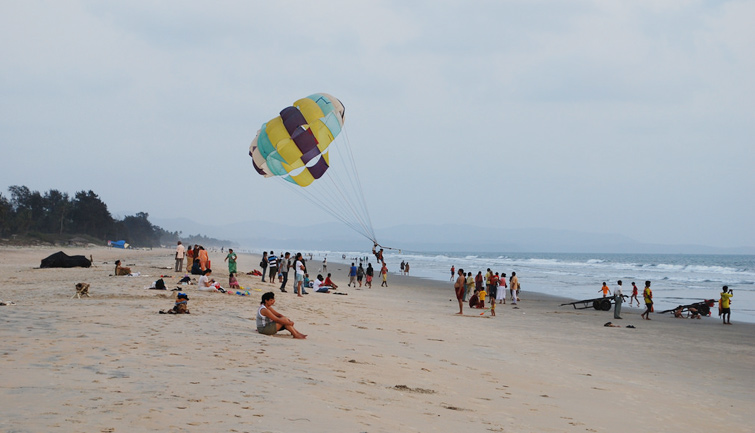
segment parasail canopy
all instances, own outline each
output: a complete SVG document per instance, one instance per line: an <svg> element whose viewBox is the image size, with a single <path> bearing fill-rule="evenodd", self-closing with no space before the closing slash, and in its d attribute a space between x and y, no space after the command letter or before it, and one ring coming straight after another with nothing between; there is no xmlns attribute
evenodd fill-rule
<svg viewBox="0 0 755 433"><path fill-rule="evenodd" d="M341 132L344 121L344 106L339 100L329 94L314 94L298 100L291 106L284 108L278 116L262 125L250 147L250 155L253 160L253 164L258 173L266 177L279 176L288 181L303 187L310 185L313 181L322 177L329 167L328 148L334 139Z"/></svg>
<svg viewBox="0 0 755 433"><path fill-rule="evenodd" d="M282 179L297 194L322 209L367 238L377 243L348 138L344 130L344 105L334 96L324 93L318 93L295 101L293 105L282 109L278 116L263 124L249 147L249 152L254 168L262 177Z"/></svg>

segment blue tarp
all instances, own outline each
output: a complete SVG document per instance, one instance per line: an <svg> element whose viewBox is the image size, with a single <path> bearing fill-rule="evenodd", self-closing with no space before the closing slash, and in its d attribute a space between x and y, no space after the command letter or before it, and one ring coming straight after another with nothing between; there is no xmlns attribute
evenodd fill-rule
<svg viewBox="0 0 755 433"><path fill-rule="evenodd" d="M128 245L124 240L120 240L118 241L108 241L108 244L110 247L121 248L123 249L128 247Z"/></svg>

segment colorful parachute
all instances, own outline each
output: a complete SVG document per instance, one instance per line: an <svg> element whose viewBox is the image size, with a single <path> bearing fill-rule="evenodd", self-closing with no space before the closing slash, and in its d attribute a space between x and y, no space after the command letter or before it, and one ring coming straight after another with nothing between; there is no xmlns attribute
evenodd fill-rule
<svg viewBox="0 0 755 433"><path fill-rule="evenodd" d="M352 155L347 133L343 130L345 108L338 99L328 94L318 93L296 101L292 106L284 108L277 117L262 125L248 150L255 169L260 175L279 179L295 193L369 239L376 243L375 236L363 192L355 159Z"/></svg>
<svg viewBox="0 0 755 433"><path fill-rule="evenodd" d="M258 173L266 177L277 176L302 187L310 185L313 181L322 177L329 167L328 147L343 127L345 108L337 98L327 94L319 93L298 100L291 106L284 108L277 117L263 124L250 146L249 154L252 158L254 167Z"/></svg>

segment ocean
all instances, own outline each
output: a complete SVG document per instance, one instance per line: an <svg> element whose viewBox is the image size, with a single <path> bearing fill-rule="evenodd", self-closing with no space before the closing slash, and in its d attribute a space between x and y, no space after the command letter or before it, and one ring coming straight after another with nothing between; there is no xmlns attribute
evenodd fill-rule
<svg viewBox="0 0 755 433"><path fill-rule="evenodd" d="M518 253L413 252L404 253L389 249L384 256L391 272L398 272L401 260L410 263L410 275L449 283L451 291L450 270L452 265L475 275L479 271L485 272L487 268L510 276L512 271L516 271L521 287L521 296L526 299L527 290L579 300L601 297L599 291L604 280L613 291L618 280L623 280L623 293L631 296L633 282L637 283L641 303L645 280L650 280L656 312L708 299L718 300L723 286L727 284L734 293L732 304L732 321L755 323L755 255L624 254ZM375 257L368 253L351 251L312 251L315 263L326 255L329 261L344 262L342 258L367 257L375 265ZM716 306L708 320L719 320Z"/></svg>

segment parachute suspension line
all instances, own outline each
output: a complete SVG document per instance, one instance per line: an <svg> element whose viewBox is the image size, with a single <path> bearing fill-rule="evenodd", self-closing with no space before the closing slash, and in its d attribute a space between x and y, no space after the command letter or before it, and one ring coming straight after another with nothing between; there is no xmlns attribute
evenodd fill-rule
<svg viewBox="0 0 755 433"><path fill-rule="evenodd" d="M374 241L375 235L370 215L368 210L363 188L358 173L358 168L352 153L350 141L346 129L342 130L345 139L347 152L354 175L355 179L355 184L358 189L357 197L360 199L360 203L366 217L367 223Z"/></svg>
<svg viewBox="0 0 755 433"><path fill-rule="evenodd" d="M373 242L377 243L371 220L367 209L366 202L356 168L356 164L350 148L350 144L347 140L341 143L332 143L328 150L331 160L331 165L339 167L327 170L321 178L305 187L298 186L279 177L290 188L301 197L325 211L335 218ZM344 133L339 137L345 137Z"/></svg>
<svg viewBox="0 0 755 433"><path fill-rule="evenodd" d="M306 192L300 187L282 179L281 179L293 192L314 205L324 210L329 214L353 230L369 239L374 241L374 236L371 237L367 231L352 219L348 219L348 209L345 208L340 201L341 198L334 194L333 192L321 191L322 195L318 194L313 194L311 192ZM329 206L332 202L333 206Z"/></svg>
<svg viewBox="0 0 755 433"><path fill-rule="evenodd" d="M332 181L332 186L345 196L349 197L346 202L358 222L370 236L374 240L375 236L362 187L359 179L357 167L355 163L348 139L344 128L340 137L345 137L344 142L332 151L336 158L340 159L340 164L348 169L342 170L328 170L324 175Z"/></svg>

